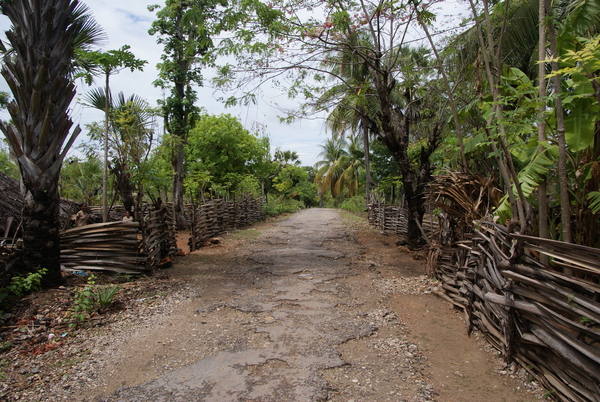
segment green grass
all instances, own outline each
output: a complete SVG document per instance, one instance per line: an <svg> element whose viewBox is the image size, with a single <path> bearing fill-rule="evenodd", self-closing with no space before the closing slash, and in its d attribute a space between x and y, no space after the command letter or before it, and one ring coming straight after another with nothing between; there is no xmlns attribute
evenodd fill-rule
<svg viewBox="0 0 600 402"><path fill-rule="evenodd" d="M261 234L261 232L255 229L246 229L242 230L239 230L232 233L228 236L233 240L252 241L253 241L257 239Z"/></svg>
<svg viewBox="0 0 600 402"><path fill-rule="evenodd" d="M368 225L367 217L367 213L362 213L352 212L345 210L338 210L344 224L348 227L352 229L374 229Z"/></svg>

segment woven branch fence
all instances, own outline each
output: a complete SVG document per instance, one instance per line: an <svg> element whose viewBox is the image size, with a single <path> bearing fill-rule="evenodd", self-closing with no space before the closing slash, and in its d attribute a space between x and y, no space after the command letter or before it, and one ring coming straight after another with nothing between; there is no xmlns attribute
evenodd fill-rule
<svg viewBox="0 0 600 402"><path fill-rule="evenodd" d="M69 229L61 233L61 263L67 270L99 270L115 272L136 274L151 270L159 266L163 259L171 256L177 252L177 247L175 233L171 217L166 209L159 211L146 211L141 222L124 222L120 221L94 224Z"/></svg>
<svg viewBox="0 0 600 402"><path fill-rule="evenodd" d="M489 222L482 222L461 240L451 243L441 238L441 248L431 251L438 255L436 274L442 280L446 299L464 310L469 332L474 326L484 333L491 344L502 353L506 361L517 361L541 382L548 389L553 390L557 399L565 401L600 401L600 250L556 241L509 233L506 227ZM551 262L547 267L541 263L541 256L547 256Z"/></svg>
<svg viewBox="0 0 600 402"><path fill-rule="evenodd" d="M259 198L255 199L245 198L238 202L234 202L221 200L213 200L199 206L193 210L192 215L191 235L189 241L190 251L198 250L201 247L210 239L220 235L243 227L263 219L263 210L264 198Z"/></svg>
<svg viewBox="0 0 600 402"><path fill-rule="evenodd" d="M369 223L387 232L390 232L399 236L406 236L408 223L407 218L407 209L396 205L389 205L373 197L368 206L368 219ZM438 230L438 224L437 219L430 214L426 214L422 223L422 229L427 235Z"/></svg>
<svg viewBox="0 0 600 402"><path fill-rule="evenodd" d="M516 361L547 388L558 401L600 401L600 250L557 241L510 233L506 227L491 222L479 221L468 227L456 224L456 220L443 215L429 254L429 271L442 281L443 292L436 293L464 312L468 333L475 328L485 334L488 342L501 352L506 362ZM380 206L373 205L372 216L384 216ZM400 214L392 208L385 205L385 210ZM550 262L547 266L540 262L546 257ZM387 228L397 233L403 230Z"/></svg>

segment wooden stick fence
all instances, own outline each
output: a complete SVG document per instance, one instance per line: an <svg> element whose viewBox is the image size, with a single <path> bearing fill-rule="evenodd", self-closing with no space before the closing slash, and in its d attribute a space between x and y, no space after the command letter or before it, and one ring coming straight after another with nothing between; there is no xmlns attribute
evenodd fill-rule
<svg viewBox="0 0 600 402"><path fill-rule="evenodd" d="M407 210L404 208L399 206L387 205L382 201L376 199L372 199L368 206L368 219L371 224L381 229L395 234L401 236L406 236L408 224L407 215ZM426 233L430 233L438 230L438 224L436 219L431 214L427 214L424 218L422 224L423 231Z"/></svg>
<svg viewBox="0 0 600 402"><path fill-rule="evenodd" d="M555 399L563 401L600 401L600 250L571 244L512 233L505 227L491 222L479 221L467 225L466 220L455 219L443 213L429 257L431 272L442 281L443 292L435 293L463 311L469 333L475 328L483 332L490 343L501 352L507 363L515 360L554 394ZM403 233L402 229L395 228L394 214L399 215L395 209L382 203L372 203L369 212L369 222L395 233ZM541 264L543 255L550 259L550 265Z"/></svg>
<svg viewBox="0 0 600 402"><path fill-rule="evenodd" d="M495 185L493 179L460 172L448 172L437 177L431 184L429 200L443 211L436 235L431 236L432 242L428 258L429 272L441 280L443 291L435 293L464 311L468 333L475 327L483 332L490 343L503 354L506 361L516 361L553 393L555 399L563 401L589 401L600 402L600 250L562 242L522 235L485 219L491 209L498 204L501 192ZM373 211L369 211L369 220L380 227L387 227L390 207L380 203L373 203ZM394 227L395 234L403 231Z"/></svg>
<svg viewBox="0 0 600 402"><path fill-rule="evenodd" d="M193 220L191 234L189 242L190 251L198 250L206 242L210 239L220 235L245 226L263 219L263 208L264 198L253 199L245 198L238 202L234 202L219 200L213 200L197 207L193 212Z"/></svg>
<svg viewBox="0 0 600 402"><path fill-rule="evenodd" d="M461 240L452 242L450 237L442 238L436 273L443 281L444 297L464 310L469 332L475 326L484 333L491 344L502 353L506 361L516 360L542 383L546 388L554 391L557 398L564 401L600 401L600 250L556 241L509 233L506 227L488 222L480 222ZM549 257L552 265L544 266L540 261L541 254Z"/></svg>
<svg viewBox="0 0 600 402"><path fill-rule="evenodd" d="M164 208L162 211L149 211L145 216L142 222L124 222L120 221L94 224L69 229L61 233L61 263L64 268L71 270L101 270L114 272L138 274L158 267L162 259L177 253L176 239L172 219Z"/></svg>

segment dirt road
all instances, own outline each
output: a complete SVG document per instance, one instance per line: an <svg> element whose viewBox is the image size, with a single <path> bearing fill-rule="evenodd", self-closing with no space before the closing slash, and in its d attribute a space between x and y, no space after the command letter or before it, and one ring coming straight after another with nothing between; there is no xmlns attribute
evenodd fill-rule
<svg viewBox="0 0 600 402"><path fill-rule="evenodd" d="M301 211L285 220L227 237L222 245L207 247L182 259L170 274L188 279L189 292L168 315L158 314L141 326L130 331L127 338L114 344L110 356L94 356L106 362L94 389L81 389L75 396L77 400L102 401L393 401L533 401L534 397L525 391L523 383L498 374L499 361L480 349L475 338L466 338L459 316L444 302L427 293L432 282L422 276L422 265L393 247L392 240L360 225L360 232L345 225L337 210L312 209Z"/></svg>

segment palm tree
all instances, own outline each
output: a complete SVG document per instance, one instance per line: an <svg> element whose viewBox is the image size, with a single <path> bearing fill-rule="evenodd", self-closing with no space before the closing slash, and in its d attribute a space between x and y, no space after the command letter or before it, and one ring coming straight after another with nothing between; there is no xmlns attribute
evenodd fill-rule
<svg viewBox="0 0 600 402"><path fill-rule="evenodd" d="M90 107L105 111L106 115L106 126L110 129L102 134L106 146L105 153L108 154L109 150L112 157L112 165L110 169L116 180L115 190L120 194L125 209L131 211L134 204L133 194L135 190L135 184L130 170L135 167L138 172L141 165L149 155L153 139L153 131L152 127L156 113L145 100L134 94L127 98L121 91L116 97L112 96L107 97L104 88L96 88L88 93L84 98L85 104ZM97 138L99 133L91 132L92 137ZM105 196L103 193L103 205Z"/></svg>
<svg viewBox="0 0 600 402"><path fill-rule="evenodd" d="M94 205L95 198L101 190L102 182L102 163L100 159L94 156L90 156L85 160L81 160L74 158L70 160L66 160L61 171L61 196L66 198L77 199L90 205Z"/></svg>
<svg viewBox="0 0 600 402"><path fill-rule="evenodd" d="M117 73L125 68L129 68L132 72L135 70L142 70L147 61L135 58L132 52L129 51L130 45L124 45L120 49L103 52L96 51L92 52L88 52L80 58L85 61L87 66L89 66L88 74L85 74L87 82L91 81L93 75L103 74L105 82L104 93L109 95L104 97L105 128L104 147L103 183L102 198L102 205L103 221L105 222L108 216L107 195L108 162L109 122L109 109L111 101L110 80L110 76Z"/></svg>
<svg viewBox="0 0 600 402"><path fill-rule="evenodd" d="M335 56L331 58L325 63L325 67L331 70L331 77L342 82L335 85L323 94L317 101L315 105L315 109L328 109L333 104L333 108L326 120L327 127L331 130L334 138L344 138L348 132L352 135L360 135L363 140L364 162L366 177L365 193L367 205L370 197L370 188L373 183L370 171L369 136L373 118L378 112L378 105L375 98L375 92L369 81L368 65L353 52L348 52L343 49ZM347 38L349 42L362 41L368 44L368 39L351 35Z"/></svg>
<svg viewBox="0 0 600 402"><path fill-rule="evenodd" d="M336 199L340 202L344 194L344 189L346 189L349 196L353 196L357 194L359 185L359 172L364 166L363 161L357 156L362 154L358 136L351 136L349 144L342 138L332 138L327 140L320 147L324 150L319 154L324 159L316 163L317 173L314 182L320 187L319 192L321 196L328 192Z"/></svg>
<svg viewBox="0 0 600 402"><path fill-rule="evenodd" d="M81 130L78 126L72 131L73 122L68 115L69 105L76 93L74 84L70 79L75 46L87 46L95 41L98 29L88 12L88 8L76 0L14 0L0 3L1 10L11 21L12 27L6 34L13 51L4 56L2 71L15 99L8 106L13 124L8 125L0 121L0 126L19 165L24 199L23 218L24 262L30 273L43 268L48 269L46 285L55 285L61 283L58 212L59 208L58 183L63 160Z"/></svg>
<svg viewBox="0 0 600 402"><path fill-rule="evenodd" d="M323 158L314 165L317 172L315 177L314 182L319 188L320 205L322 208L323 201L323 197L329 189L331 195L335 194L335 184L341 172L334 170L335 163L342 155L346 155L346 151L344 149L346 144L344 138L332 138L327 140L319 146L323 149L318 155Z"/></svg>

